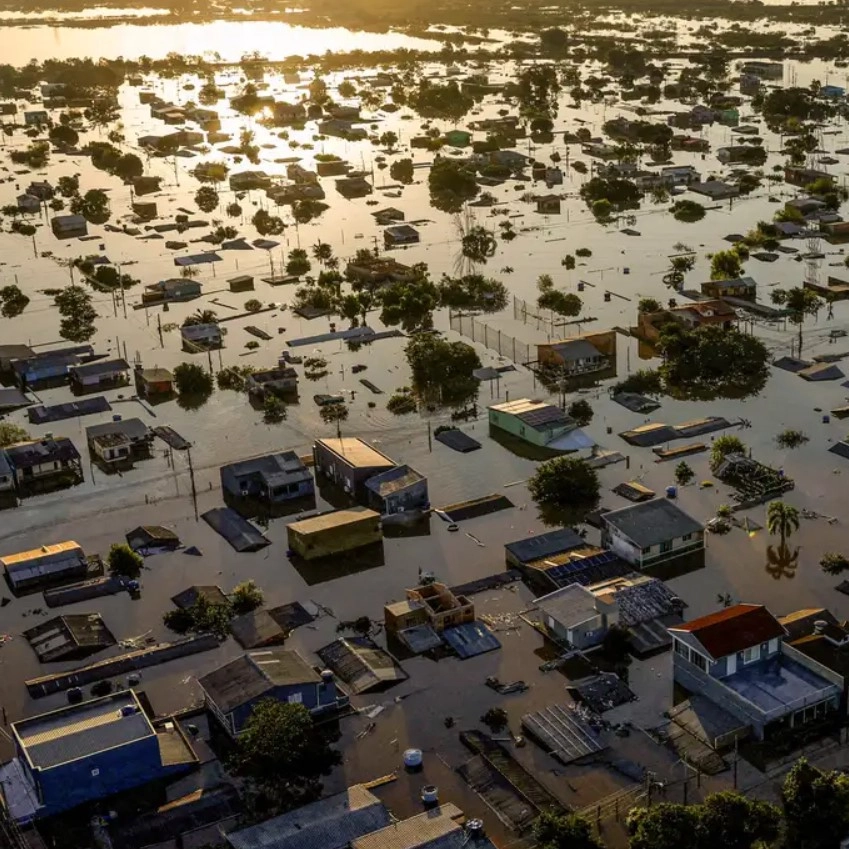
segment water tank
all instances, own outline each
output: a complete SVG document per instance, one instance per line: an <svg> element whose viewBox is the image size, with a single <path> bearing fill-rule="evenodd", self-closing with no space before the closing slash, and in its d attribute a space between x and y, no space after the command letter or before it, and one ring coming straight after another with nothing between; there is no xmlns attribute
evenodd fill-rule
<svg viewBox="0 0 849 849"><path fill-rule="evenodd" d="M325 683L329 683L333 682L334 678L334 673L328 669L324 669L320 673L322 681Z"/></svg>
<svg viewBox="0 0 849 849"><path fill-rule="evenodd" d="M827 424L831 423L830 422L830 415L826 414L825 413L822 417L822 423Z"/></svg>
<svg viewBox="0 0 849 849"><path fill-rule="evenodd" d="M136 686L140 683L140 675L137 673L130 673L127 678L127 685L131 687Z"/></svg>
<svg viewBox="0 0 849 849"><path fill-rule="evenodd" d="M67 690L66 695L68 703L72 705L78 704L83 701L83 692L81 688L77 687L73 687Z"/></svg>
<svg viewBox="0 0 849 849"><path fill-rule="evenodd" d="M122 420L122 416L119 414L113 414L112 418L113 422L119 422Z"/></svg>
<svg viewBox="0 0 849 849"><path fill-rule="evenodd" d="M471 839L477 839L482 837L484 833L484 825L482 820L477 818L472 818L466 824L466 829L468 834Z"/></svg>
<svg viewBox="0 0 849 849"><path fill-rule="evenodd" d="M423 803L430 805L438 803L438 788L434 785L425 785L421 790L421 799Z"/></svg>
<svg viewBox="0 0 849 849"><path fill-rule="evenodd" d="M126 704L120 707L120 716L125 717L130 716L138 713L138 709L137 705L133 704Z"/></svg>
<svg viewBox="0 0 849 849"><path fill-rule="evenodd" d="M666 498L673 499L677 497L677 487L673 485L669 485L671 486L666 487Z"/></svg>
<svg viewBox="0 0 849 849"><path fill-rule="evenodd" d="M416 768L421 766L423 761L423 752L419 749L412 748L405 750L403 757L405 766L411 768Z"/></svg>

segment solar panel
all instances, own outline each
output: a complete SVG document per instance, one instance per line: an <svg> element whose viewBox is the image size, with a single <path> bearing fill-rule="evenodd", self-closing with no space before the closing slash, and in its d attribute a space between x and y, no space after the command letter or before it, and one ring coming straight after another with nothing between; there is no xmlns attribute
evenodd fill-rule
<svg viewBox="0 0 849 849"><path fill-rule="evenodd" d="M526 424L535 427L550 423L566 421L567 416L559 409L552 406L547 406L525 412L519 413L518 418Z"/></svg>

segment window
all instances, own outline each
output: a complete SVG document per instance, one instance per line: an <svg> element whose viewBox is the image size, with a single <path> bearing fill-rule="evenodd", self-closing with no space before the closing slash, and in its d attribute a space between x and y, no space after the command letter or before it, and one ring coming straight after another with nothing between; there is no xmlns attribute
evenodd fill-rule
<svg viewBox="0 0 849 849"><path fill-rule="evenodd" d="M692 533L688 533L684 535L683 534L682 541L686 542L692 539Z"/></svg>
<svg viewBox="0 0 849 849"><path fill-rule="evenodd" d="M303 704L303 695L300 691L289 695L287 701L291 704Z"/></svg>
<svg viewBox="0 0 849 849"><path fill-rule="evenodd" d="M760 659L760 646L755 646L745 649L742 654L742 658L743 664L748 664Z"/></svg>
<svg viewBox="0 0 849 849"><path fill-rule="evenodd" d="M92 768L91 771L91 776L93 777L97 777L99 776L100 772L99 768Z"/></svg>
<svg viewBox="0 0 849 849"><path fill-rule="evenodd" d="M698 668L702 671L707 672L707 662L704 657L699 654L695 652L691 651L690 656L690 661Z"/></svg>
<svg viewBox="0 0 849 849"><path fill-rule="evenodd" d="M665 541L660 544L660 553L664 553L668 552L672 550L672 541Z"/></svg>

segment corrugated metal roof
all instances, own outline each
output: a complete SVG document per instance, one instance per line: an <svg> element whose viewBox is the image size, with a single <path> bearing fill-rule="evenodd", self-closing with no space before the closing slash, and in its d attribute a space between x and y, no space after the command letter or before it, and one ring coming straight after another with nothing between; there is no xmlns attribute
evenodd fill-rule
<svg viewBox="0 0 849 849"><path fill-rule="evenodd" d="M350 843L363 835L382 829L390 824L390 817L382 802L362 785L354 785L343 792L242 830L228 834L226 838L232 849L347 849Z"/></svg>
<svg viewBox="0 0 849 849"><path fill-rule="evenodd" d="M156 735L136 696L132 690L65 708L13 724L13 729L33 767L46 769ZM120 709L126 705L132 705L136 710L125 717Z"/></svg>
<svg viewBox="0 0 849 849"><path fill-rule="evenodd" d="M351 842L351 849L438 849L446 849L460 846L465 835L464 829L456 821L462 817L462 813L454 804L446 804L424 813L396 823L373 833L361 837Z"/></svg>

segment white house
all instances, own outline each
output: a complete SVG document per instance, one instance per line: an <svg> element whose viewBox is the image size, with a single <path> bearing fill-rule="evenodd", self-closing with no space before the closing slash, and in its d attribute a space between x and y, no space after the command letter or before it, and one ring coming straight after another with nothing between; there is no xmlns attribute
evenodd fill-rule
<svg viewBox="0 0 849 849"><path fill-rule="evenodd" d="M640 568L646 567L704 549L704 525L690 516L665 497L655 499L602 514L602 546L610 549L624 560Z"/></svg>

